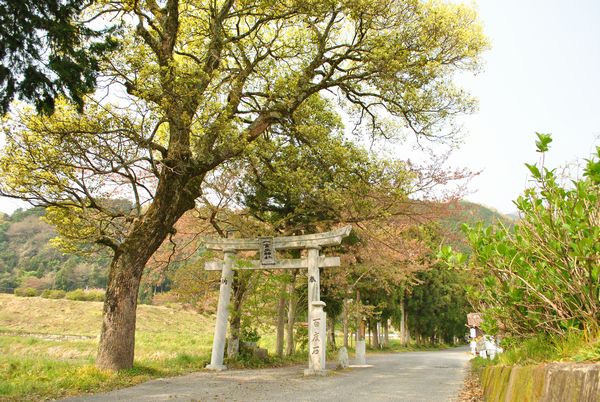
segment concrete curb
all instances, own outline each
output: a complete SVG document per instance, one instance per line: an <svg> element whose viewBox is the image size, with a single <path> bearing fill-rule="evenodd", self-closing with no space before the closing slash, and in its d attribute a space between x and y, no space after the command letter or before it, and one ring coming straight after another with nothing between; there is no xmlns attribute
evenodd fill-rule
<svg viewBox="0 0 600 402"><path fill-rule="evenodd" d="M490 402L553 401L568 401L595 402L600 401L600 364L551 363L532 366L491 366L484 369L482 375L482 383L485 400Z"/></svg>

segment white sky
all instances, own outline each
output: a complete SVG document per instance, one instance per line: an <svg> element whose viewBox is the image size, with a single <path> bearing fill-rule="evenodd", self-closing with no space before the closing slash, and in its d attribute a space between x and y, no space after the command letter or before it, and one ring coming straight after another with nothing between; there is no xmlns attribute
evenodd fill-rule
<svg viewBox="0 0 600 402"><path fill-rule="evenodd" d="M479 113L464 118L464 125L469 133L464 144L454 155L453 163L484 172L470 183L473 193L467 199L493 207L505 213L517 210L511 201L521 193L527 182L527 171L523 164L537 162L540 155L535 152L535 132L552 133L554 141L546 158L546 166L564 165L589 156L600 143L600 0L479 0L477 4L486 34L492 42L492 49L483 56L486 62L483 73L464 80L464 86L479 99Z"/></svg>
<svg viewBox="0 0 600 402"><path fill-rule="evenodd" d="M492 43L492 49L484 54L485 64L484 71L477 76L461 78L461 83L480 100L479 113L463 118L463 123L468 133L464 144L452 157L453 164L484 172L471 182L472 193L467 199L490 206L506 213L515 211L512 201L523 191L527 181L527 172L523 164L538 161L534 144L535 132L553 133L554 141L547 159L547 166L563 165L589 156L600 143L600 0L480 0L476 3L487 35ZM0 211L11 212L19 206L27 205L0 197Z"/></svg>

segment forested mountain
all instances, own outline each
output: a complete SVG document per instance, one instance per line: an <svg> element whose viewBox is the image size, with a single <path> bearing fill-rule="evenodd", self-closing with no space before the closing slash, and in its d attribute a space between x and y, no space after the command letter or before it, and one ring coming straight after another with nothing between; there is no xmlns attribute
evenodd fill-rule
<svg viewBox="0 0 600 402"><path fill-rule="evenodd" d="M18 287L31 287L39 290L48 289L72 290L78 288L105 288L107 278L108 254L104 255L97 253L86 257L72 254L66 254L54 247L51 241L56 235L52 227L41 219L44 214L44 208L32 208L26 210L18 209L12 215L0 214L0 291L9 291ZM466 249L466 244L460 228L463 223L473 225L480 221L489 224L499 220L507 225L512 225L514 220L480 204L463 201L454 206L449 217L443 220L441 224L447 234L445 241L460 249Z"/></svg>
<svg viewBox="0 0 600 402"><path fill-rule="evenodd" d="M486 226L500 222L502 224L508 227L512 227L517 221L516 217L511 215L504 215L493 209L483 205L463 200L455 204L450 207L449 216L439 223L446 232L444 243L449 244L454 248L463 252L468 252L469 248L462 230L463 223L473 227L480 222Z"/></svg>
<svg viewBox="0 0 600 402"><path fill-rule="evenodd" d="M467 299L466 287L477 285L477 278L470 273L464 271L448 269L444 264L434 264L429 269L416 272L411 279L412 284L406 288L403 297L406 326L412 338L419 342L428 342L435 343L442 341L450 343L456 338L460 338L464 335L467 313L472 311ZM436 235L432 245L434 251L441 243L466 253L471 252L462 229L463 224L474 226L480 223L486 226L499 221L505 225L511 227L514 221L492 209L481 205L466 201L448 205L447 215L438 221ZM396 323L396 327L401 327L401 323Z"/></svg>
<svg viewBox="0 0 600 402"><path fill-rule="evenodd" d="M107 266L109 261L106 256L98 253L88 257L71 254L65 254L53 246L50 240L56 236L52 227L40 219L44 214L44 208L32 208L26 210L18 209L12 215L0 214L0 290L6 292L18 287L30 287L38 290L49 289L71 290L76 288L97 287L104 287L106 283Z"/></svg>

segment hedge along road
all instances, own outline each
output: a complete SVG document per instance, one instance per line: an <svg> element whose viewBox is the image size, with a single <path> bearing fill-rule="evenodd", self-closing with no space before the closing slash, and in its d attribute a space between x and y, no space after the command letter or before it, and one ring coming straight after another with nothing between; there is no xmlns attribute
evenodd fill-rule
<svg viewBox="0 0 600 402"><path fill-rule="evenodd" d="M304 377L301 366L248 370L232 370L215 373L204 371L178 377L153 380L136 386L107 393L67 399L66 401L239 401L425 401L450 401L456 398L462 385L469 356L466 347L437 351L396 353L367 355L367 363L374 366L363 368L352 368L340 371L332 371L327 377Z"/></svg>

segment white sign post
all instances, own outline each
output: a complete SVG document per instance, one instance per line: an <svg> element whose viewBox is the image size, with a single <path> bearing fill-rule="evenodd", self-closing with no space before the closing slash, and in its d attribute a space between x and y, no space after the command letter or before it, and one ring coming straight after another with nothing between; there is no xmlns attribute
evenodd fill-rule
<svg viewBox="0 0 600 402"><path fill-rule="evenodd" d="M266 237L255 239L211 239L205 240L206 249L224 251L224 261L210 261L205 264L205 270L222 270L219 298L211 358L211 363L205 368L213 370L223 370L227 368L223 363L231 288L234 269L294 269L303 268L308 269L308 306L309 328L309 369L305 371L305 375L323 375L325 371L326 341L326 315L322 308L326 305L320 301L320 281L319 268L336 267L340 265L340 257L324 257L319 255L322 247L339 245L342 239L350 234L351 226L346 227L329 232L307 235L270 238ZM235 268L234 263L235 255L238 251L253 250L260 252L260 260L251 261L249 266ZM276 255L277 250L308 249L307 258L277 260ZM320 343L320 347L313 350L312 346L317 345L317 338ZM314 358L311 351L317 351Z"/></svg>

